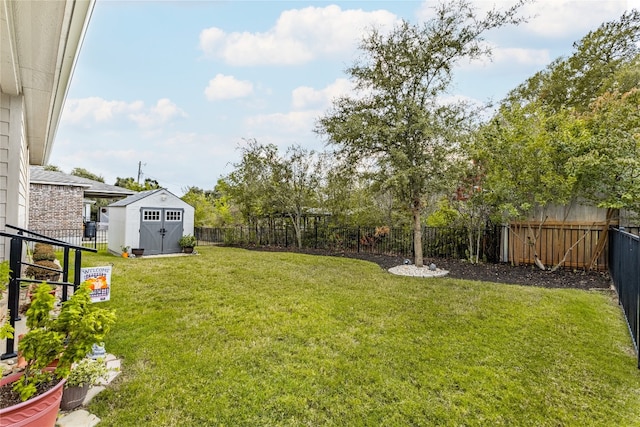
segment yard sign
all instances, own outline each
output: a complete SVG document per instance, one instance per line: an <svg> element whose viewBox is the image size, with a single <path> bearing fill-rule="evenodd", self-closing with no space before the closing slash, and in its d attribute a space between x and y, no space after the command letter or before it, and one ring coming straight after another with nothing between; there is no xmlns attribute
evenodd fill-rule
<svg viewBox="0 0 640 427"><path fill-rule="evenodd" d="M89 281L90 295L92 302L99 302L108 301L110 297L111 273L112 267L110 266L81 268L81 282Z"/></svg>

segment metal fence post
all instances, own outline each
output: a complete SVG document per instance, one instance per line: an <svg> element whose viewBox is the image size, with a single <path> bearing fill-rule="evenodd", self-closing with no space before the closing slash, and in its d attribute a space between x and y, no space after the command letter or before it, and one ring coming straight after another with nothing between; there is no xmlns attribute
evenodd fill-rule
<svg viewBox="0 0 640 427"><path fill-rule="evenodd" d="M8 299L9 321L11 327L15 330L16 321L20 321L19 312L19 302L20 284L18 279L20 275L21 267L21 263L22 241L17 238L11 238L10 243L10 256L9 269L10 267L8 290ZM18 356L14 348L15 338L6 338L6 352L0 356L1 361L2 360Z"/></svg>

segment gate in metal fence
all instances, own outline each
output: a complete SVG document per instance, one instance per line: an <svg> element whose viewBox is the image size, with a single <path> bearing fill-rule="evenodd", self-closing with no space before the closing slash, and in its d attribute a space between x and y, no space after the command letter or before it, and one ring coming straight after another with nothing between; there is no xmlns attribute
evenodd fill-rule
<svg viewBox="0 0 640 427"><path fill-rule="evenodd" d="M640 337L639 325L640 325L639 311L640 291L640 237L619 229L613 228L610 230L609 243L609 271L618 295L620 305L622 306L636 351L639 355L638 360L638 366L640 369L640 353L638 353L638 345Z"/></svg>

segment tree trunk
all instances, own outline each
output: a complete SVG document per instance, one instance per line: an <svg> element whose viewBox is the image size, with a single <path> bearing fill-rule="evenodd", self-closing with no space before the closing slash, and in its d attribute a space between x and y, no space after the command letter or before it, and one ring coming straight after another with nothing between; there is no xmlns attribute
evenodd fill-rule
<svg viewBox="0 0 640 427"><path fill-rule="evenodd" d="M420 217L420 207L418 202L418 206L413 208L414 234L414 251L415 257L414 262L416 267L423 267L423 261L422 238L422 229Z"/></svg>

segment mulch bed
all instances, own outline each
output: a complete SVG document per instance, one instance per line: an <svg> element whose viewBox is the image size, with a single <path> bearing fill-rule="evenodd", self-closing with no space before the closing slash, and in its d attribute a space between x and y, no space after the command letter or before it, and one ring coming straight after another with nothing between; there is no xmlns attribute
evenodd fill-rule
<svg viewBox="0 0 640 427"><path fill-rule="evenodd" d="M438 258L425 258L424 262L425 266L433 263L439 268L449 271L447 277L461 279L474 280L550 288L567 288L588 290L593 289L611 289L611 280L609 274L605 272L559 269L554 272L545 271L533 266L515 266L505 263L487 263L473 264L465 260L461 260ZM406 261L404 257L366 253L355 253L328 251L326 250L285 248L269 246L270 247L244 247L245 249L265 251L282 251L303 253L307 254L353 258L369 261L377 264L385 270L402 264Z"/></svg>

